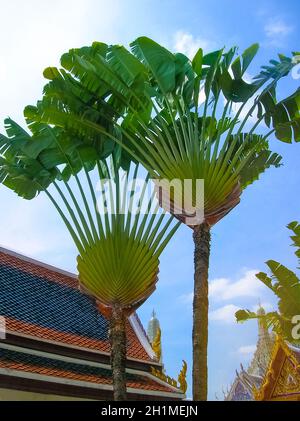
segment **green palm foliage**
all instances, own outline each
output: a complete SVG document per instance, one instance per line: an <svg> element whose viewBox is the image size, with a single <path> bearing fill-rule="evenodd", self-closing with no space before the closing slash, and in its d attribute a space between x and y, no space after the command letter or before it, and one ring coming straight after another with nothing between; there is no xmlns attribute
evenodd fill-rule
<svg viewBox="0 0 300 421"><path fill-rule="evenodd" d="M261 272L256 275L258 279L262 282L275 294L278 299L278 311L270 312L262 316L247 310L240 310L236 312L236 318L238 322L243 322L250 319L261 318L265 320L268 327L270 327L278 334L286 339L290 342L299 344L300 340L293 333L293 328L296 328L296 323L300 323L300 280L296 273L292 271L285 266L273 260L266 261L266 263L272 276L269 276L265 273ZM291 237L293 244L297 249L295 253L299 260L300 257L300 224L297 222L292 222L287 227L294 233ZM299 335L299 328L295 334ZM297 319L292 320L296 315Z"/></svg>
<svg viewBox="0 0 300 421"><path fill-rule="evenodd" d="M242 191L256 180L269 167L279 167L282 158L270 150L268 140L273 133L282 142L300 141L300 93L299 88L287 98L277 100L276 90L279 80L288 74L296 63L294 52L290 58L279 54L278 60L271 60L249 83L247 71L258 50L258 45L254 44L237 56L237 48L223 49L206 54L200 48L191 60L182 53L173 53L147 37L141 37L130 43L130 51L122 46L95 43L91 46L71 50L61 57L61 68L48 67L43 74L50 82L45 86L43 98L34 106L26 107L25 112L29 125L44 124L54 125L74 137L84 137L90 146L99 143L103 149L111 149L113 144L120 146L123 150L115 164L126 169L130 160L140 162L147 170L151 178L160 180L193 180L192 188L189 192L190 202L196 210L204 208L204 219L190 224L180 198L161 187L160 203L163 207L170 193L171 210L177 218L193 228L195 247L195 271L194 326L193 330L194 352L193 386L195 399L207 399L207 349L208 277L210 228L239 203ZM204 180L204 204L197 202L197 191L195 183L199 178Z"/></svg>
<svg viewBox="0 0 300 421"><path fill-rule="evenodd" d="M205 179L205 221L212 225L238 203L242 190L258 178L261 173L271 166L279 166L280 156L270 151L267 139L274 132L278 139L287 142L300 140L299 89L287 99L277 102L275 90L278 81L293 68L293 59L280 55L278 61L273 60L249 83L242 79L258 49L256 44L250 47L240 56L235 57L236 48L225 52L221 50L205 55L199 50L192 61L180 53L173 54L147 37L141 37L131 43L131 53L123 47L94 43L92 47L71 50L61 57L62 69L49 68L43 73L51 81L45 86L43 100L34 107L27 107L24 114L29 120L46 122L66 128L77 134L88 134L91 138L97 135L107 142L113 140L122 146L124 150L140 161L153 177L167 179ZM266 134L255 134L255 130L263 121L270 129ZM251 116L256 118L254 126L245 134L244 127ZM236 114L232 114L233 104L239 104ZM199 93L206 97L203 103L199 103ZM249 109L245 113L245 107L251 99ZM126 167L126 153L122 165Z"/></svg>

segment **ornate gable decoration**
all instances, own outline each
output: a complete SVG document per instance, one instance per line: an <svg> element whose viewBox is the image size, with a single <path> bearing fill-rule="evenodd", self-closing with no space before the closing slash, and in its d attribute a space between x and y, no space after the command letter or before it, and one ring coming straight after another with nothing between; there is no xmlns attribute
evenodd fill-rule
<svg viewBox="0 0 300 421"><path fill-rule="evenodd" d="M255 400L300 400L300 365L296 356L298 352L294 351L281 339L277 338L276 344L273 355L271 359L269 368L262 386L260 390L255 391ZM300 357L300 349L299 351L299 355Z"/></svg>
<svg viewBox="0 0 300 421"><path fill-rule="evenodd" d="M272 397L275 398L282 396L285 396L291 394L298 393L300 396L300 376L299 371L295 370L295 366L292 363L288 357L286 359L280 372Z"/></svg>

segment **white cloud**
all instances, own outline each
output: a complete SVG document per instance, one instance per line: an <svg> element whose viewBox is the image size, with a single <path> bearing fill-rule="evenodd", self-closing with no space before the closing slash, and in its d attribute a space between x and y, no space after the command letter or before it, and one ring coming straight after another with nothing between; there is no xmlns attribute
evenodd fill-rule
<svg viewBox="0 0 300 421"><path fill-rule="evenodd" d="M193 296L194 296L193 292L185 294L184 294L179 297L180 302L182 302L184 304L191 304L193 301Z"/></svg>
<svg viewBox="0 0 300 421"><path fill-rule="evenodd" d="M274 37L282 36L286 36L292 32L294 28L286 23L280 18L273 18L265 25L264 29L267 37L273 38Z"/></svg>
<svg viewBox="0 0 300 421"><path fill-rule="evenodd" d="M0 238L0 245L6 248L17 251L29 256L40 258L49 257L49 254L63 254L71 249L75 250L69 234L67 230L61 221L54 208L47 198L42 194L31 202L20 198L15 194L2 186L0 187L1 201Z"/></svg>
<svg viewBox="0 0 300 421"><path fill-rule="evenodd" d="M256 269L252 269L250 270L245 270L241 277L237 280L233 280L228 278L221 278L213 279L209 284L209 298L215 302L230 300L237 298L254 298L257 300L257 304L252 306L251 311L257 311L259 304L259 298L264 294L264 285L254 276L260 271ZM181 295L178 300L184 304L191 304L193 301L193 292L192 292ZM261 303L265 311L270 311L273 307L271 303L266 301ZM230 311L230 309L235 309L235 311L241 308L234 305L230 305L228 306L222 307L223 311ZM216 313L217 316L220 313Z"/></svg>
<svg viewBox="0 0 300 421"><path fill-rule="evenodd" d="M119 0L110 0L109 4L104 0L54 0L50 1L30 0L16 0L1 3L0 50L0 90L1 94L0 113L0 132L3 132L3 119L9 116L24 125L23 109L26 104L34 104L41 95L43 85L47 82L43 77L42 73L45 67L59 65L60 55L71 48L90 44L95 40L111 43L119 42L120 27L116 24L123 18L125 3ZM68 252L76 253L74 246L66 229L50 202L42 195L32 201L25 201L4 187L0 186L1 207L0 230L0 244L4 247L47 261L65 267L76 259L65 259Z"/></svg>
<svg viewBox="0 0 300 421"><path fill-rule="evenodd" d="M72 2L68 0L64 2L40 2L33 0L27 2L15 1L6 4L1 10L2 25L1 23L0 41L1 45L0 58L2 70L0 77L0 82L2 101L0 112L1 122L5 116L15 114L19 117L26 102L30 102L41 94L41 89L44 83L42 72L44 68L50 65L57 65L61 54L79 41L81 33L80 17L86 13L86 7L82 1L72 6Z"/></svg>
<svg viewBox="0 0 300 421"><path fill-rule="evenodd" d="M176 51L183 53L189 57L189 58L193 58L196 53L200 47L206 52L213 47L213 43L207 39L199 37L195 37L188 32L182 31L177 31L174 37L174 47Z"/></svg>
<svg viewBox="0 0 300 421"><path fill-rule="evenodd" d="M47 66L58 66L60 55L71 48L89 44L96 39L101 41L116 42L116 19L122 11L122 5L120 0L111 0L108 7L106 0L54 0L50 1L30 0L15 0L1 4L0 53L0 90L1 94L0 115L1 126L5 117L9 116L21 120L24 106L35 102L41 95L42 88L46 81L41 74Z"/></svg>
<svg viewBox="0 0 300 421"><path fill-rule="evenodd" d="M243 80L247 83L249 83L249 84L253 82L253 77L250 73L246 71L243 76Z"/></svg>
<svg viewBox="0 0 300 421"><path fill-rule="evenodd" d="M229 324L236 323L235 314L235 313L241 308L237 306L232 304L229 304L210 312L209 314L209 318L211 321L215 321L224 323Z"/></svg>
<svg viewBox="0 0 300 421"><path fill-rule="evenodd" d="M285 39L289 34L293 32L294 28L294 27L286 23L283 19L279 17L275 17L268 20L264 27L264 31L267 39L267 44L273 45L278 47L283 45Z"/></svg>
<svg viewBox="0 0 300 421"><path fill-rule="evenodd" d="M254 269L252 270L248 270L244 273L242 277L236 281L226 278L221 278L215 279L210 283L209 288L210 297L216 300L228 300L239 297L255 297L259 298L263 290L264 286L256 277L255 274L259 272L258 270Z"/></svg>
<svg viewBox="0 0 300 421"><path fill-rule="evenodd" d="M248 117L247 115L249 111L250 111L254 103L254 98L250 98L247 102L243 107L240 113L238 118L239 122L243 122L246 117L247 116L247 120L245 124L246 129L248 126L252 128L257 121L258 120L257 115L257 107ZM232 104L231 112L233 117L238 113L242 103L236 103L236 102ZM266 126L263 120L260 123L260 127L264 126L265 128Z"/></svg>
<svg viewBox="0 0 300 421"><path fill-rule="evenodd" d="M239 347L237 351L239 354L246 355L250 355L254 353L256 349L256 345L247 345Z"/></svg>

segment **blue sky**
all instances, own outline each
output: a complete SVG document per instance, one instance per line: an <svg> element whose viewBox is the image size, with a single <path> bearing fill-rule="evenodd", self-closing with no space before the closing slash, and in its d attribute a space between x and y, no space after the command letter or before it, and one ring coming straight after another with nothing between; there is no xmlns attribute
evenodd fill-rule
<svg viewBox="0 0 300 421"><path fill-rule="evenodd" d="M2 132L4 117L9 116L22 123L22 109L27 104L33 103L40 97L43 84L42 70L49 65L56 65L61 54L69 48L89 44L95 40L111 43L127 44L138 36L147 35L171 49L192 55L200 45L206 51L225 46L239 45L241 51L255 41L261 45L255 64L264 64L278 52L288 54L292 51L300 51L300 33L297 19L300 15L300 5L297 0L275 1L254 0L250 1L224 0L197 1L145 0L108 1L96 0L26 0L12 0L1 4L0 51L0 116ZM256 321L237 326L233 318L234 311L239 307L255 308L260 300L269 311L275 304L273 297L255 278L254 273L265 269L264 262L271 257L295 269L296 264L285 224L300 217L299 173L300 145L287 145L274 140L272 148L283 155L284 166L265 174L243 194L241 204L213 229L210 270L209 399L222 398L222 387L226 388L234 378L235 370L241 362L246 365L251 358L257 335ZM191 366L191 306L193 283L193 247L191 230L182 226L161 258L160 277L157 290L138 312L146 326L154 306L161 323L163 338L163 353L166 370L169 375L177 377L183 359L187 360L190 380ZM41 196L30 202L22 200L0 185L0 244L68 270L75 271L76 251L63 225L45 197ZM280 87L280 95L286 95L299 85L299 81L288 77ZM257 70L255 66L249 71L253 76Z"/></svg>

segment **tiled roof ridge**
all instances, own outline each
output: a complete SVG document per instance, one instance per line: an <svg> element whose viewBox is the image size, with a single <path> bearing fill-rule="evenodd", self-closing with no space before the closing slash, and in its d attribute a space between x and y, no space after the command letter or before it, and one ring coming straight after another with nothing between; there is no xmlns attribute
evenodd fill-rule
<svg viewBox="0 0 300 421"><path fill-rule="evenodd" d="M78 289L78 280L77 275L56 267L45 263L35 259L5 248L0 247L0 255L3 254L6 258L5 263L10 265L14 267L18 267L28 273L42 277L53 282L57 282L70 287Z"/></svg>
<svg viewBox="0 0 300 421"><path fill-rule="evenodd" d="M134 312L128 319L132 328L132 329L137 337L141 345L151 360L156 361L157 359L150 342L148 337L138 316L136 312Z"/></svg>
<svg viewBox="0 0 300 421"><path fill-rule="evenodd" d="M137 321L137 322L143 333L147 339L151 347L151 344L149 338L145 329L142 323L140 318L137 313L138 312L134 312L133 314Z"/></svg>
<svg viewBox="0 0 300 421"><path fill-rule="evenodd" d="M6 317L6 328L9 333L19 332L30 337L35 337L52 341L59 344L67 344L80 347L87 350L93 350L108 354L110 353L110 345L109 341L100 340L74 334L62 332L52 329L46 328L22 321L17 320L12 318ZM138 337L128 322L127 329L127 358L132 358L137 359L143 362L149 362L153 361L141 343L139 349L134 345L136 339L138 342ZM32 335L34 331L36 335Z"/></svg>

